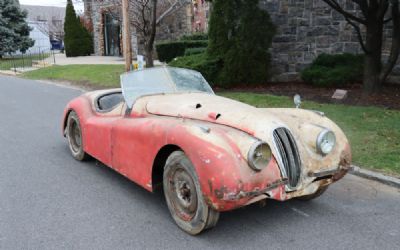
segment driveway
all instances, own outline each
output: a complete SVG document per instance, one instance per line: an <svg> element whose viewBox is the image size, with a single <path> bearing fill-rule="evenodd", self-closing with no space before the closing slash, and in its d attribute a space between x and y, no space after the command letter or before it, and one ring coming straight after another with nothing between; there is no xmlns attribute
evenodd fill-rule
<svg viewBox="0 0 400 250"><path fill-rule="evenodd" d="M400 245L400 190L350 175L334 185L320 198L311 202L290 201L283 203L269 200L264 208L257 205L222 214L217 227L196 237L189 236L178 229L171 218L162 195L149 193L120 175L95 161L77 162L70 156L66 142L61 133L60 123L64 105L72 98L81 94L79 90L22 79L0 76L0 249L398 249Z"/></svg>

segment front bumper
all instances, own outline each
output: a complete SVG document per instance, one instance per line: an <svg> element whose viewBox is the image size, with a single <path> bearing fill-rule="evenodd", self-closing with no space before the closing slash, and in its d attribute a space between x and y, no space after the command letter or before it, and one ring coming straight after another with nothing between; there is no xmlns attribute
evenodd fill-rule
<svg viewBox="0 0 400 250"><path fill-rule="evenodd" d="M284 201L299 197L313 194L320 188L331 184L344 177L345 174L349 171L350 167L346 166L341 166L335 170L323 171L324 172L309 173L309 177L308 180L312 180L307 184L303 183L302 188L288 192L285 188L288 183L288 179L281 179L269 184L264 189L255 188L252 190L242 190L234 192L230 192L226 189L219 190L215 190L215 195L219 201L210 204L213 208L219 211L227 211L248 205L266 199L271 199L280 201Z"/></svg>

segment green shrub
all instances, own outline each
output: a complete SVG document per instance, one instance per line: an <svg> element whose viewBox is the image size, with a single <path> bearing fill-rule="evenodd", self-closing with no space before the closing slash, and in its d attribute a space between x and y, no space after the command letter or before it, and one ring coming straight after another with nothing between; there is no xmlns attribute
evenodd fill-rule
<svg viewBox="0 0 400 250"><path fill-rule="evenodd" d="M185 35L179 40L208 40L208 34L204 33L194 33L189 35Z"/></svg>
<svg viewBox="0 0 400 250"><path fill-rule="evenodd" d="M259 8L259 0L236 0L232 1L220 0L214 0L210 22L209 35L209 46L206 52L209 56L222 59L223 64L216 81L224 87L232 87L236 85L253 84L263 84L268 81L270 64L270 56L268 52L271 46L273 37L276 31L276 28L267 12Z"/></svg>
<svg viewBox="0 0 400 250"><path fill-rule="evenodd" d="M170 66L182 68L186 68L198 71L202 73L202 74L207 80L211 84L215 85L216 81L215 81L219 71L221 67L221 60L213 58L208 57L206 53L200 54L195 54L188 56L179 57L175 59L169 63Z"/></svg>
<svg viewBox="0 0 400 250"><path fill-rule="evenodd" d="M301 76L303 81L317 86L328 87L335 86L339 87L351 83L356 82L361 80L363 75L364 55L357 55L347 53L343 54L332 55L322 54L316 58L313 62L309 67L302 71Z"/></svg>
<svg viewBox="0 0 400 250"><path fill-rule="evenodd" d="M175 58L184 55L187 48L204 48L208 46L208 41L202 40L190 40L186 41L175 41L163 42L156 45L156 50L158 55L158 59L162 62L169 62Z"/></svg>
<svg viewBox="0 0 400 250"><path fill-rule="evenodd" d="M205 52L206 52L207 48L187 48L185 51L184 55L187 56L197 54L201 54Z"/></svg>

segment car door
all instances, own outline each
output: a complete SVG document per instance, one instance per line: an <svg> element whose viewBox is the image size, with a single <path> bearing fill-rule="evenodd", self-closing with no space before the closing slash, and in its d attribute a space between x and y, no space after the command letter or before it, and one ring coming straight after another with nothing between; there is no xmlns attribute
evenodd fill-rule
<svg viewBox="0 0 400 250"><path fill-rule="evenodd" d="M96 108L95 115L87 119L86 123L85 132L87 140L85 143L86 152L87 152L95 158L107 165L112 167L112 156L111 158L112 150L112 131L113 127L117 121L121 119L125 104L123 103L119 103L110 109L103 111Z"/></svg>
<svg viewBox="0 0 400 250"><path fill-rule="evenodd" d="M103 163L111 167L112 160L111 162L111 133L113 124L119 117L95 116L97 117L92 117L87 120L86 127L86 138L89 138L86 142L86 150L89 154Z"/></svg>
<svg viewBox="0 0 400 250"><path fill-rule="evenodd" d="M149 190L152 189L151 181L152 167L155 156L164 141L164 136L155 132L152 128L153 128L156 122L151 118L130 116L126 116L115 122L114 126L112 129L112 165L114 169L138 184Z"/></svg>

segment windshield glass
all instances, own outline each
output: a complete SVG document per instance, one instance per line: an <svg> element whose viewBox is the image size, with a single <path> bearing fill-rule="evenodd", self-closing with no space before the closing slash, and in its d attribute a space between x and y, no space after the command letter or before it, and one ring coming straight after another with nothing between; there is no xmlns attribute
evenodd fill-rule
<svg viewBox="0 0 400 250"><path fill-rule="evenodd" d="M212 89L202 75L198 72L191 70L168 67L158 67L149 69L131 72L121 75L121 88L127 105L131 108L136 100L140 97L145 95L169 93L192 92L202 92L214 94Z"/></svg>

